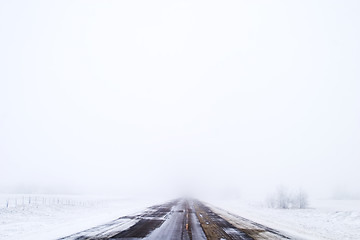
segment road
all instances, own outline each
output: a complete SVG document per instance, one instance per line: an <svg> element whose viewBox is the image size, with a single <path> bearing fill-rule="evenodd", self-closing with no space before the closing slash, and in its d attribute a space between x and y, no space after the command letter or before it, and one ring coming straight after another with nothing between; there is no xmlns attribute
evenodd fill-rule
<svg viewBox="0 0 360 240"><path fill-rule="evenodd" d="M290 239L290 237L286 236L278 231L259 224L238 216L224 212L216 213L209 207L197 200L177 199L161 205L152 206L140 214L122 217L106 224L99 226L60 239L63 240L103 240L107 239L111 240L122 239L139 239L152 240L156 239L165 240L223 240L277 239Z"/></svg>

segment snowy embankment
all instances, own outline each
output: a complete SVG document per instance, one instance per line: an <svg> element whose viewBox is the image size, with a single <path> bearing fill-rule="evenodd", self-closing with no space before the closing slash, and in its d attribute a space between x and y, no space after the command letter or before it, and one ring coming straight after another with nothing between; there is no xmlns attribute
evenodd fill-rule
<svg viewBox="0 0 360 240"><path fill-rule="evenodd" d="M78 196L40 195L0 195L0 239L14 240L21 239L54 239L62 237L102 224L106 223L119 217L141 211L151 205L158 203L153 200L135 199L106 198Z"/></svg>
<svg viewBox="0 0 360 240"><path fill-rule="evenodd" d="M218 201L212 201L209 205L216 209L219 208L226 211L281 231L289 235L299 239L320 240L356 240L360 239L360 200L345 201L343 200L312 200L309 209L271 209L264 207L260 204L256 204L238 200L226 201Z"/></svg>

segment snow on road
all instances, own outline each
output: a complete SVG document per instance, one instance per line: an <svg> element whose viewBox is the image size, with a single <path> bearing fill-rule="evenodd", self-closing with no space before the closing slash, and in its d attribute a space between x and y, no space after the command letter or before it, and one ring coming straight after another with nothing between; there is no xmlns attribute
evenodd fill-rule
<svg viewBox="0 0 360 240"><path fill-rule="evenodd" d="M190 213L186 212L186 208L184 202L180 200L180 202L173 206L171 212L167 217L166 221L158 228L153 231L150 235L145 238L147 240L156 240L160 239L165 240L170 240L175 238L178 239L190 239L186 228L184 228L185 221L187 217L186 214L191 214L190 217L195 215L195 213ZM197 219L198 218L193 218L193 220L187 223L193 226L190 226L191 230L191 236L193 240L206 240L205 235Z"/></svg>
<svg viewBox="0 0 360 240"><path fill-rule="evenodd" d="M336 240L340 239L347 240L356 240L360 239L360 200L347 201L341 200L315 200L311 201L311 206L307 209L270 209L257 204L239 200L217 200L210 203L214 209L219 208L267 226L281 231L287 234L295 237L299 239L320 240Z"/></svg>

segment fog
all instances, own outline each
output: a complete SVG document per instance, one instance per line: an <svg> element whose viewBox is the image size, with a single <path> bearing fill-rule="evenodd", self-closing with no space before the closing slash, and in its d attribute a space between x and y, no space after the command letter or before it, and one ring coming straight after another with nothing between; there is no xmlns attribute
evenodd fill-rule
<svg viewBox="0 0 360 240"><path fill-rule="evenodd" d="M358 1L134 1L4 1L0 5L0 192L108 194L131 196L198 194L227 197L250 196L263 196L281 184L294 189L303 188L313 197L360 197L360 26L360 5Z"/></svg>

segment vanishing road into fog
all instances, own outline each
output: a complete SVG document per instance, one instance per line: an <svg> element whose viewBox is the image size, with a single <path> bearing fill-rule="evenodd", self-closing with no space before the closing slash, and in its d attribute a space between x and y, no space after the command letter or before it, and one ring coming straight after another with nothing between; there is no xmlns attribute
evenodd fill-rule
<svg viewBox="0 0 360 240"><path fill-rule="evenodd" d="M209 240L231 239L235 240L240 239L244 240L251 239L290 239L290 237L286 236L278 231L264 226L238 216L219 210L215 213L212 209L201 202L196 200L191 200L179 199L160 205L152 206L140 214L122 217L106 224L62 238L62 240L79 240L132 239L142 239L151 240L155 239L164 240L200 240L211 239Z"/></svg>

